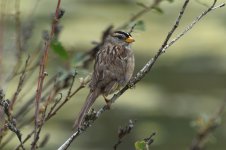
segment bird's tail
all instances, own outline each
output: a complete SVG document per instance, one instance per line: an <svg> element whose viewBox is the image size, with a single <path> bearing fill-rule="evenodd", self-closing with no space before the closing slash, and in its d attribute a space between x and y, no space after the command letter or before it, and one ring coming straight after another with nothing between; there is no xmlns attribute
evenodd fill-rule
<svg viewBox="0 0 226 150"><path fill-rule="evenodd" d="M86 114L89 110L90 108L93 104L97 98L100 94L100 90L98 89L93 90L95 91L90 91L89 95L88 95L84 104L78 116L78 117L75 122L73 126L73 129L79 129L77 128L81 127L83 121Z"/></svg>

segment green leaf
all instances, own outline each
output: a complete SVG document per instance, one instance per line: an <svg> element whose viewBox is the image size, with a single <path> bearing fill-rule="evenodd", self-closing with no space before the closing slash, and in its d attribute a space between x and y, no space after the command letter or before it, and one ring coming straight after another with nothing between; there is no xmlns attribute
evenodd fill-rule
<svg viewBox="0 0 226 150"><path fill-rule="evenodd" d="M54 40L50 43L52 44L50 45L52 50L57 54L61 57L60 58L64 59L68 59L68 57L69 57L67 52L60 42L56 40Z"/></svg>
<svg viewBox="0 0 226 150"><path fill-rule="evenodd" d="M135 145L136 150L146 150L146 142L143 140L139 140L141 141L137 141L136 140Z"/></svg>
<svg viewBox="0 0 226 150"><path fill-rule="evenodd" d="M145 30L145 25L143 21L141 20L137 22L135 28L136 29L143 31Z"/></svg>

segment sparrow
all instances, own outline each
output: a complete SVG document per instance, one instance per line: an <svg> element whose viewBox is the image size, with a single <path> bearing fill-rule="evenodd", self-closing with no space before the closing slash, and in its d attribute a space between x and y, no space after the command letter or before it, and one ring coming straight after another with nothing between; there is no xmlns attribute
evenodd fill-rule
<svg viewBox="0 0 226 150"><path fill-rule="evenodd" d="M93 74L92 75L91 80L89 85L90 91L83 106L73 127L75 129L81 128L84 120L85 115L86 115L93 104L98 97L98 96L102 95L107 103L110 101L107 98L108 95L112 94L117 91L124 87L130 80L133 74L135 62L133 50L131 48L132 43L135 41L131 34L126 32L120 31L116 31L109 34L105 39L103 44L100 48L96 55Z"/></svg>

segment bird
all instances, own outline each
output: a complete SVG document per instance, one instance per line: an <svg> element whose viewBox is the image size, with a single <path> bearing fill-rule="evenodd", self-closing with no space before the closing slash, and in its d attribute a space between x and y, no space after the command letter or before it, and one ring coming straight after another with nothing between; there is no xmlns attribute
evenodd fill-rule
<svg viewBox="0 0 226 150"><path fill-rule="evenodd" d="M102 45L98 51L95 58L94 69L89 86L90 90L85 102L74 124L73 129L77 129L81 128L85 117L89 110L92 106L96 99L101 95L103 96L108 105L109 100L107 98L108 95L112 94L117 91L124 87L130 80L133 74L134 70L135 62L134 55L133 51L131 47L132 43L135 41L131 34L123 31L114 31L109 34L105 39Z"/></svg>

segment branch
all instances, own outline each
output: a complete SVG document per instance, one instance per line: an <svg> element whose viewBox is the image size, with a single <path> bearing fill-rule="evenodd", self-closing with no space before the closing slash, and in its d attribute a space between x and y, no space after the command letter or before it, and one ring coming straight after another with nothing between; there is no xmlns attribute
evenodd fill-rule
<svg viewBox="0 0 226 150"><path fill-rule="evenodd" d="M62 10L60 8L61 0L58 0L58 3L56 9L54 18L52 22L51 32L50 33L50 37L46 38L45 41L44 53L41 60L40 65L39 74L38 83L35 101L35 124L34 139L32 143L32 145L31 149L34 150L36 149L36 144L38 139L37 138L37 133L39 118L39 108L40 100L42 95L42 91L44 80L45 77L47 73L45 72L46 64L47 64L48 52L50 44L55 32L55 28L60 18L61 20L62 14L61 15Z"/></svg>
<svg viewBox="0 0 226 150"><path fill-rule="evenodd" d="M59 100L57 100L52 107L51 107L49 112L44 120L46 121L48 120L58 112L62 106L68 102L68 101L73 95L71 97L71 92L75 79L75 78L77 74L76 70L72 76L72 81L69 88L67 95L64 100L61 104L57 106L57 104L61 101ZM82 83L76 90L76 94L79 90L80 92L80 89L84 88L86 86L82 86ZM61 99L63 97L59 98Z"/></svg>
<svg viewBox="0 0 226 150"><path fill-rule="evenodd" d="M20 92L21 92L25 77L25 73L27 68L30 57L31 56L28 56L26 61L25 64L25 65L19 80L19 84L18 84L16 92L15 92L10 104L10 107L9 108L11 112L13 109L13 107L15 103Z"/></svg>
<svg viewBox="0 0 226 150"><path fill-rule="evenodd" d="M67 150L67 149L76 137L78 137L82 132L80 129L78 130L72 134L70 138L66 139L68 140L64 142L57 150Z"/></svg>
<svg viewBox="0 0 226 150"><path fill-rule="evenodd" d="M35 100L35 95L33 95L27 102L22 105L24 106L21 106L20 110L15 114L15 118L17 118L17 120L18 120L24 116L27 112L31 110L32 106L31 106L33 103L34 98ZM43 91L47 90L52 84L54 82L58 75L55 75L49 79L45 84L43 87ZM42 97L46 97L48 93L47 94Z"/></svg>
<svg viewBox="0 0 226 150"><path fill-rule="evenodd" d="M213 4L205 11L199 16L180 34L170 41L169 41L172 35L175 31L179 25L180 22L186 8L189 2L189 0L185 0L185 1L181 9L178 17L177 18L175 23L172 28L169 32L164 41L161 47L157 52L155 56L148 61L144 66L131 80L126 86L117 93L110 99L110 103L114 103L123 93L132 87L145 77L146 74L151 70L153 66L161 55L171 46L178 40L183 36L191 29L195 26L194 25L208 13L215 9L223 7L226 4L221 4L217 6L215 6L216 2L216 0L214 0ZM82 133L89 127L90 127L93 122L100 117L101 114L107 110L109 110L109 105L106 105L104 106L96 112L93 113L97 116L91 118L94 120L89 120L85 127L74 132L72 136L67 140L64 143L58 150L66 150L77 136Z"/></svg>
<svg viewBox="0 0 226 150"><path fill-rule="evenodd" d="M156 134L154 131L149 137L144 139L144 140L146 144L147 150L148 150L150 145L154 142L154 139L153 138Z"/></svg>
<svg viewBox="0 0 226 150"><path fill-rule="evenodd" d="M134 126L135 121L131 120L130 119L128 123L124 128L120 127L118 130L118 140L116 144L114 146L114 150L117 150L118 146L122 143L122 139L127 135L130 133Z"/></svg>
<svg viewBox="0 0 226 150"><path fill-rule="evenodd" d="M153 138L156 134L154 131L150 136L142 140L139 140L135 142L135 146L136 150L141 150L139 149L145 150L149 150L150 145L154 142L154 139Z"/></svg>
<svg viewBox="0 0 226 150"><path fill-rule="evenodd" d="M144 6L146 5L142 4L143 9L138 12L134 15L128 20L120 26L117 28L117 30L124 29L131 23L137 20L142 16L158 6L161 1L162 3L162 0L154 0L153 3L148 6ZM140 3L137 4L140 5Z"/></svg>
<svg viewBox="0 0 226 150"><path fill-rule="evenodd" d="M218 121L221 116L222 116L226 106L226 100L224 100L223 104L220 105L219 109L218 109L216 114L212 116L204 126L200 128L199 132L198 133L194 139L193 138L192 143L190 149L191 150L199 150L203 149L203 145L204 146L206 141L205 141L212 132L219 126L219 122Z"/></svg>
<svg viewBox="0 0 226 150"><path fill-rule="evenodd" d="M16 121L13 117L10 112L10 107L9 109L10 103L10 101L9 100L4 98L4 94L2 89L0 89L0 105L3 109L5 114L6 114L7 118L7 120L4 126L4 128L6 128L7 130L7 128L11 131L15 133L20 142L20 144L23 150L24 150L24 147L22 143L22 134L21 134L19 129L16 126Z"/></svg>
<svg viewBox="0 0 226 150"><path fill-rule="evenodd" d="M27 135L27 137L23 140L21 144L16 147L15 150L19 150L22 145L23 144L31 138L34 133L34 131L31 132L31 133Z"/></svg>
<svg viewBox="0 0 226 150"><path fill-rule="evenodd" d="M41 120L39 124L37 132L37 137L35 138L38 138L41 131L42 127L46 121L49 121L69 100L70 99L79 91L86 86L86 85L89 81L89 77L87 77L81 81L83 81L80 85L75 91L71 92L74 84L75 78L77 74L76 70L73 75L70 73L63 79L55 83L54 88L50 93L54 93L54 94L50 94L50 95L44 105L44 109L42 112ZM60 98L58 98L50 109L47 115L46 114L47 107L53 97L55 97L55 92L56 93L63 89L67 88L69 87L67 95L63 101L63 102L59 104L62 98L62 94L60 92ZM24 143L28 141L34 133L34 130L32 130L27 136L23 142ZM19 145L15 148L18 149L22 145ZM56 78L55 76L54 78ZM44 97L46 97L45 95ZM31 120L32 122L32 119Z"/></svg>

